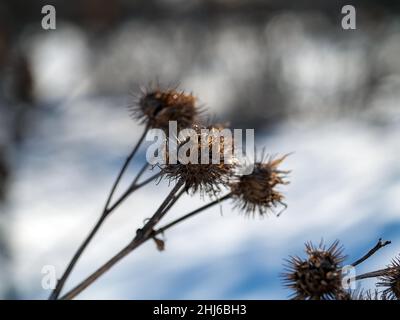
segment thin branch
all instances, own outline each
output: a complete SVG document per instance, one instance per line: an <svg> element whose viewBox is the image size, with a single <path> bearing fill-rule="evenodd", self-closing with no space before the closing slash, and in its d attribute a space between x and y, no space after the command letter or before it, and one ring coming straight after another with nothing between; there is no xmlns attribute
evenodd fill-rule
<svg viewBox="0 0 400 320"><path fill-rule="evenodd" d="M168 206L165 207L164 211L165 213L169 211L173 205L174 205L175 201L171 201ZM183 192L184 194L186 190L184 188L176 195L176 199L179 199L183 194Z"/></svg>
<svg viewBox="0 0 400 320"><path fill-rule="evenodd" d="M152 238L153 234L153 226L168 212L164 209L168 207L171 208L171 203L175 203L183 192L179 192L179 191L184 183L183 181L179 181L172 190L154 214L148 221L143 228L138 230L134 239L123 249L121 251L74 288L62 297L60 299L67 300L72 299L80 293L89 286L114 265L147 240Z"/></svg>
<svg viewBox="0 0 400 320"><path fill-rule="evenodd" d="M110 207L107 211L102 214L97 222L93 228L78 249L71 260L64 273L58 282L57 285L49 299L50 300L55 300L58 296L62 289L68 277L72 271L79 258L83 253L86 248L100 228L106 218L132 193L160 176L160 173L157 173L139 184L133 186L124 192L114 205ZM57 292L55 291L57 288Z"/></svg>
<svg viewBox="0 0 400 320"><path fill-rule="evenodd" d="M230 198L233 195L230 193L220 198L201 207L177 219L154 231L154 236L164 232L168 229L181 222L205 210L215 205L220 203L225 200Z"/></svg>
<svg viewBox="0 0 400 320"><path fill-rule="evenodd" d="M107 198L104 208L103 212L107 211L107 209L111 201L117 187L120 181L130 162L133 158L138 150L146 135L149 129L149 126L146 126L141 136L134 147L130 154L129 154L118 175L115 181Z"/></svg>
<svg viewBox="0 0 400 320"><path fill-rule="evenodd" d="M361 280L369 278L373 278L383 276L386 272L390 271L391 268L384 268L386 269L382 269L375 271L369 272L359 275L355 277L355 280Z"/></svg>
<svg viewBox="0 0 400 320"><path fill-rule="evenodd" d="M148 183L160 177L161 173L160 171L159 173L155 174L139 184L135 185L133 185L124 192L120 197L112 206L107 209L106 213L107 215L109 214L117 208L129 195L138 189L142 187Z"/></svg>
<svg viewBox="0 0 400 320"><path fill-rule="evenodd" d="M153 228L162 218L167 212L166 208L168 207L168 211L172 206L179 198L179 197L184 193L180 191L181 187L185 184L183 180L179 180L175 186L167 197L156 212L153 215L141 230L140 232L143 233L144 238L145 237L151 237L154 231Z"/></svg>
<svg viewBox="0 0 400 320"><path fill-rule="evenodd" d="M362 257L353 263L351 265L354 267L360 264L369 258L374 254L380 249L391 243L391 241L384 241L383 243L381 238L380 238L375 246L370 250Z"/></svg>
<svg viewBox="0 0 400 320"><path fill-rule="evenodd" d="M136 176L131 185L133 186L136 185L140 178L149 166L150 165L146 162L142 167Z"/></svg>
<svg viewBox="0 0 400 320"><path fill-rule="evenodd" d="M135 238L132 242L118 253L92 274L80 284L59 299L64 300L69 300L73 298L84 290L94 282L102 275L106 272L118 262L126 256L142 243L146 240L143 239L140 241Z"/></svg>
<svg viewBox="0 0 400 320"><path fill-rule="evenodd" d="M72 271L78 260L86 248L100 228L103 223L108 215L130 194L142 186L146 184L156 177L152 177L142 183L138 185L136 184L140 177L143 173L147 167L147 163L139 172L131 186L123 196L119 199L119 203L115 206L112 207L112 209L108 208L117 187L121 179L129 164L137 152L145 137L148 131L149 127L147 125L138 141L131 152L128 156L123 165L115 181L107 198L102 214L93 228L78 249L72 258L63 274L56 284L56 288L52 292L48 300L53 300L57 299L67 279Z"/></svg>

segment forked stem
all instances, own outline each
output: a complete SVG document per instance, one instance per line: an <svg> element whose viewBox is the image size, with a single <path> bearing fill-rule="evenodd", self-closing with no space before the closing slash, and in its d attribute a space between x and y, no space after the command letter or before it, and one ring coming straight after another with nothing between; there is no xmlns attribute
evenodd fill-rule
<svg viewBox="0 0 400 320"><path fill-rule="evenodd" d="M147 125L138 141L131 152L126 159L116 179L113 184L107 199L102 213L95 225L78 249L72 258L63 274L57 283L55 288L50 295L49 300L56 300L61 292L65 283L72 271L78 260L93 238L98 231L105 220L112 211L129 195L133 192L157 177L157 175L150 178L138 185L137 182L148 166L146 162L135 178L132 184L128 189L110 209L109 207L110 203L118 185L129 164L137 152L145 137L149 128Z"/></svg>
<svg viewBox="0 0 400 320"><path fill-rule="evenodd" d="M369 258L379 250L387 245L391 243L391 241L384 241L384 243L380 237L376 245L370 250L362 257L353 263L351 265L354 267L360 264Z"/></svg>
<svg viewBox="0 0 400 320"><path fill-rule="evenodd" d="M220 198L201 207L177 219L169 223L162 227L161 227L154 232L154 236L164 232L168 229L181 222L188 219L189 218L217 204L219 204L223 201L230 198L233 195L230 193Z"/></svg>
<svg viewBox="0 0 400 320"><path fill-rule="evenodd" d="M171 208L173 203L177 201L182 192L179 192L184 183L183 181L179 181L172 190L151 218L146 223L143 228L138 230L134 239L123 249L87 278L66 294L60 299L67 300L72 299L89 286L118 262L147 240L152 238L153 234L153 228L167 212L166 207Z"/></svg>
<svg viewBox="0 0 400 320"><path fill-rule="evenodd" d="M391 244L391 241L383 241L380 237L376 245L371 249L363 256L350 265L354 267L365 261L369 258L379 250L387 245ZM379 277L385 274L390 268L385 268L387 269L383 269L365 273L360 275L358 275L352 279L350 280L352 281L356 281L365 279L370 278L374 278Z"/></svg>

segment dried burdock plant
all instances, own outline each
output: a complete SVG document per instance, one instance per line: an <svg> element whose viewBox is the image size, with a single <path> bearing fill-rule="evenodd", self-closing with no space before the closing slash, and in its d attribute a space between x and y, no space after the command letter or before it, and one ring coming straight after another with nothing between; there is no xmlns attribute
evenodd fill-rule
<svg viewBox="0 0 400 320"><path fill-rule="evenodd" d="M262 216L274 211L275 208L280 205L286 208L286 204L283 202L284 197L278 189L279 185L285 185L289 183L284 179L289 172L290 171L283 171L278 169L278 167L288 155L286 155L276 159L268 156L267 161L263 161L255 163L253 173L236 177L230 184L230 186L232 197L235 201L237 206L246 213L253 215L258 212Z"/></svg>
<svg viewBox="0 0 400 320"><path fill-rule="evenodd" d="M342 264L345 258L342 253L344 249L339 246L339 242L335 241L332 245L327 248L321 241L320 246L315 246L311 243L307 243L305 251L307 255L307 259L302 259L298 257L291 257L290 260L287 260L286 271L283 276L285 284L287 287L293 290L293 299L300 299L322 300L333 299L337 299L343 294L342 283L342 278L341 274Z"/></svg>
<svg viewBox="0 0 400 320"><path fill-rule="evenodd" d="M254 164L252 172L246 175L239 175L235 170L240 163L235 157L233 137L223 134L224 126L218 125L205 127L195 124L200 113L194 96L175 89L162 90L157 87L142 92L132 109L133 116L145 125L144 131L123 164L112 186L99 219L71 260L49 299L58 299L65 283L79 258L109 215L117 209L133 192L157 178L166 178L173 186L158 208L135 233L129 243L89 276L61 297L61 299L73 299L121 260L148 240L154 241L158 250L165 251L165 241L158 237L174 226L227 199L232 199L235 207L247 214L264 216L281 206L286 209L284 198L279 188L288 183L287 178L289 172L278 169L287 156L263 158ZM350 300L355 298L354 294L343 289L343 277L342 270L344 260L343 249L336 240L331 246L306 244L306 258L293 257L287 261L286 270L283 277L286 286L292 290L294 299L327 299ZM150 129L159 128L165 132L171 121L176 122L179 130L186 129L190 134L182 137L180 133L176 142L177 152L184 156L171 162L170 144L165 151L166 162L159 166L160 171L140 182L142 176L151 166L147 162L132 179L126 190L113 202L113 197L119 183ZM356 276L352 281L379 277L378 286L385 288L379 294L380 299L399 299L400 284L400 257L394 260L387 268ZM212 201L160 227L159 223L185 193L212 196ZM379 242L361 258L350 265L354 267L365 261L391 241ZM374 295L366 293L357 298L377 298L378 294ZM175 137L165 136L166 143Z"/></svg>
<svg viewBox="0 0 400 320"><path fill-rule="evenodd" d="M166 164L162 166L161 174L171 181L183 181L185 186L185 190L193 194L199 191L201 195L206 194L212 196L217 196L223 188L227 186L229 180L232 175L235 168L236 162L232 155L233 147L233 140L228 141L224 140L226 137L220 135L224 128L220 126L216 127L212 126L204 127L195 124L192 128L190 140L195 143L193 145L197 150L184 149L184 152L191 153L195 152L193 159L177 159L176 163L170 163L168 155ZM186 148L189 138L185 138L184 140L178 141L178 153L181 148ZM188 160L184 162L181 160Z"/></svg>
<svg viewBox="0 0 400 320"><path fill-rule="evenodd" d="M178 127L179 130L191 127L198 119L201 110L196 105L196 99L192 94L188 94L183 91L179 91L175 89L167 89L163 90L158 87L154 89L147 89L143 88L130 108L132 117L147 125L151 128L159 128L167 131L169 125L169 121L177 121Z"/></svg>
<svg viewBox="0 0 400 320"><path fill-rule="evenodd" d="M131 194L143 186L159 177L159 173L155 174L141 183L138 181L149 166L147 163L141 168L126 191L112 205L111 202L119 183L127 168L137 152L150 128L156 128L165 129L168 125L169 121L177 121L178 128L185 128L191 126L200 113L199 108L195 105L196 99L192 94L186 94L173 89L168 89L163 91L158 88L150 92L142 91L140 97L131 108L134 117L146 124L144 131L128 156L125 161L111 188L102 212L98 220L93 228L78 249L72 258L62 276L57 283L56 287L51 294L50 299L57 299L66 281L78 260L102 225L108 216Z"/></svg>
<svg viewBox="0 0 400 320"><path fill-rule="evenodd" d="M257 210L263 215L279 204L286 206L283 202L283 197L276 188L287 183L284 179L287 172L278 170L279 166L286 156L276 159L270 158L255 165L255 171L248 176L235 177L232 181L237 163L234 151L234 143L232 135L227 133L223 125L217 125L204 127L194 123L200 112L195 104L196 100L192 95L172 89L162 90L158 88L153 90L143 91L132 109L133 116L140 121L145 124L144 132L125 161L115 181L107 198L105 206L98 222L75 254L52 294L50 299L57 299L67 279L78 259L108 216L129 196L137 189L158 178L166 178L173 185L172 189L158 208L136 233L127 245L93 273L64 295L60 299L72 299L89 286L118 262L148 240L155 241L157 249L161 251L165 249L165 242L157 236L177 224L227 199L234 198L236 203L242 203L242 209L249 213ZM112 199L116 189L128 165L132 160L149 129L157 128L166 130L172 121L176 121L178 129L190 134L181 136L181 131L176 142L177 152L181 157L177 157L176 161L171 161L169 142L176 137L164 136L168 146L165 152L166 162L159 166L161 171L139 183L140 178L150 166L147 162L133 179L131 184L113 204ZM160 228L158 224L184 193L206 195L217 198L211 202L186 214ZM223 190L228 192L221 196Z"/></svg>
<svg viewBox="0 0 400 320"><path fill-rule="evenodd" d="M379 281L377 284L378 287L384 287L383 294L389 299L400 300L400 255L399 257L394 258L383 273L381 277L379 277Z"/></svg>
<svg viewBox="0 0 400 320"><path fill-rule="evenodd" d="M292 291L292 298L302 300L389 300L398 299L399 271L399 259L395 259L386 269L379 270L351 277L344 278L343 270L348 270L349 267L354 268L374 255L377 251L391 243L390 241L383 241L379 239L375 246L362 257L351 264L344 266L345 257L343 254L343 249L337 240L328 248L322 243L317 247L310 243L306 243L306 250L307 258L303 259L296 256L286 260L285 268L286 272L282 274L284 285ZM353 291L349 290L351 282L369 278L375 278L380 277L381 281L376 285L386 287L384 291L357 290Z"/></svg>

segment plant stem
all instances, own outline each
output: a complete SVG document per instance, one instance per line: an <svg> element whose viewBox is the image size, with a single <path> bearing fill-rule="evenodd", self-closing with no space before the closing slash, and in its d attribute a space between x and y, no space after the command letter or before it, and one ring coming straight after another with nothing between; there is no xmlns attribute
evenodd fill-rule
<svg viewBox="0 0 400 320"><path fill-rule="evenodd" d="M391 243L391 241L388 241L382 242L382 239L380 238L375 246L370 250L362 257L353 263L351 265L354 267L360 264L369 258L374 254L380 249Z"/></svg>
<svg viewBox="0 0 400 320"><path fill-rule="evenodd" d="M181 222L205 210L215 205L220 203L225 200L230 198L233 195L230 193L220 198L201 207L177 219L156 230L155 229L154 236L164 232L168 229Z"/></svg>
<svg viewBox="0 0 400 320"><path fill-rule="evenodd" d="M139 234L142 234L143 238L151 237L154 231L153 228L162 218L183 193L179 191L184 184L184 180L179 180L164 201L153 215L148 221L143 228L139 230ZM168 210L165 209L168 208Z"/></svg>
<svg viewBox="0 0 400 320"><path fill-rule="evenodd" d="M153 235L153 228L158 222L167 212L166 207L171 208L173 203L177 201L182 192L177 193L181 188L184 182L179 180L178 182L154 214L145 225L143 228L138 230L134 239L123 249L87 278L66 294L60 299L67 300L72 299L80 293L89 286L114 265L119 261L126 256L140 245L149 239L151 239Z"/></svg>
<svg viewBox="0 0 400 320"><path fill-rule="evenodd" d="M146 126L141 136L137 142L133 149L126 159L114 183L107 198L104 208L103 212L107 211L107 209L111 201L117 187L120 181L130 162L131 161L138 150L146 135L149 129L149 126ZM139 172L139 173L141 176L141 172Z"/></svg>
<svg viewBox="0 0 400 320"><path fill-rule="evenodd" d="M369 278L373 278L383 276L386 272L390 271L391 268L385 268L387 269L382 269L375 271L369 272L359 275L355 277L355 280L361 280Z"/></svg>
<svg viewBox="0 0 400 320"><path fill-rule="evenodd" d="M174 204L174 203L176 203L171 201L168 206L165 207L163 211L165 212L165 213L169 211ZM176 196L177 199L181 197L185 191L185 189L182 189Z"/></svg>
<svg viewBox="0 0 400 320"><path fill-rule="evenodd" d="M155 174L142 182L139 184L135 185L131 185L120 197L113 205L106 210L106 213L107 215L116 209L129 195L138 189L142 187L148 183L158 178L161 174L160 172L156 174Z"/></svg>
<svg viewBox="0 0 400 320"><path fill-rule="evenodd" d="M135 239L123 249L119 253L113 257L97 270L77 286L61 298L61 300L68 300L72 299L89 286L94 282L102 275L106 272L119 261L126 256L142 243L144 242L144 238L140 241Z"/></svg>
<svg viewBox="0 0 400 320"><path fill-rule="evenodd" d="M91 231L80 246L74 255L67 267L63 275L58 282L57 285L49 299L50 300L55 300L58 296L62 289L68 277L72 271L79 258L82 254L97 232L104 221L123 201L125 199L132 193L158 177L160 175L159 173L152 176L141 183L131 187L117 200L115 204L102 214L97 222ZM57 294L56 294L55 290L59 287Z"/></svg>
<svg viewBox="0 0 400 320"><path fill-rule="evenodd" d="M130 194L142 186L146 184L155 178L154 176L140 184L136 184L140 177L148 166L147 162L138 173L131 186L120 198L112 208L108 208L117 187L121 179L129 164L137 152L145 137L150 126L146 126L146 127L133 149L126 159L111 189L106 201L104 208L100 217L95 225L78 249L72 258L63 274L57 283L56 288L52 292L48 300L53 300L57 299L65 283L77 262L80 257L99 229L109 214Z"/></svg>
<svg viewBox="0 0 400 320"><path fill-rule="evenodd" d="M164 232L168 229L181 222L225 200L230 198L232 194L228 194L220 198L191 212L154 231L139 239L135 238L128 246L123 249L116 255L79 285L72 290L60 299L72 299L86 288L119 261L142 244L156 235ZM163 215L171 208L175 201L171 201L169 205L164 208ZM184 190L180 190L182 191L176 196L176 200L178 198L183 194Z"/></svg>
<svg viewBox="0 0 400 320"><path fill-rule="evenodd" d="M140 170L133 181L131 185L136 185L138 181L143 174L149 166L150 165L146 162Z"/></svg>

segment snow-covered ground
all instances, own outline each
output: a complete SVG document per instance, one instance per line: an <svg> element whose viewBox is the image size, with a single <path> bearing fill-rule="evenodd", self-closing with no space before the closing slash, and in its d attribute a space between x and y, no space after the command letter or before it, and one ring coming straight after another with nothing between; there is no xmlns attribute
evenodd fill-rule
<svg viewBox="0 0 400 320"><path fill-rule="evenodd" d="M294 153L284 162L283 168L291 170L290 185L282 188L289 208L279 218L251 219L242 215L228 203L213 208L166 233L166 251L158 252L151 241L125 259L82 294L80 298L160 299L165 298L253 298L257 299L286 298L290 293L282 287L279 277L284 259L291 255L302 255L304 241L311 240L318 243L323 237L328 243L340 238L351 263L371 248L380 236L393 241L356 271L360 273L382 267L400 251L400 136L398 40L398 22L390 23L379 38L369 38L359 30L349 38L347 33L341 41L314 35L307 23L315 19L284 13L266 22L265 32L258 33L235 22L226 24L220 31L198 29L202 37L193 37L184 24L168 23L163 34L158 26L147 26L132 21L95 47L80 28L60 23L56 31L41 33L24 40L33 70L35 96L41 106L32 123L37 125L13 161L16 165L14 178L5 221L11 241L12 265L8 274L0 274L0 291L6 277L10 274L21 298L45 298L50 293L41 287L43 265L55 265L59 277L72 255L98 218L112 183L122 163L143 129L128 117L125 99L98 97L99 93L119 94L136 81L142 84L158 75L162 81L181 80L182 88L192 90L210 109L210 114L222 115L232 113L231 106L241 92L250 98L243 112L263 113L268 104L281 105L267 99L275 87L251 88L268 74L281 79L278 86L285 94L289 119L272 132L256 130L257 146L272 154ZM67 285L68 289L92 272L125 245L168 193L169 185L162 181L158 186L150 184L133 195L109 219L79 262ZM181 199L165 221L170 220L205 203L198 197L187 197ZM362 94L370 72L373 81L375 69L380 83L368 94ZM143 164L143 149L129 174Z"/></svg>
<svg viewBox="0 0 400 320"><path fill-rule="evenodd" d="M251 219L234 210L229 202L222 204L222 210L217 206L166 233L166 251L158 252L154 243L149 242L125 259L82 294L79 298L148 299L221 299L250 298L259 299L286 298L289 292L282 287L279 276L282 271L283 259L295 254L303 255L303 242L310 240L318 243L323 237L327 243L340 238L351 262L371 248L379 237L392 240L393 244L383 249L359 268L359 272L381 268L400 252L400 236L396 229L400 227L400 126L396 121L384 127L353 119L320 123L288 121L271 134L256 131L258 148L265 146L268 153L277 154L293 153L284 163L283 168L292 170L290 177L291 184L282 188L289 208L278 218ZM143 129L130 120L124 107L109 108L110 103L117 104L106 99L78 99L72 103L52 109L44 113L40 128L28 140L19 161L10 201L12 247L14 254L12 274L21 298L44 298L50 293L41 287L43 265L54 265L59 276L84 237L96 221L112 182L127 153ZM158 186L151 184L134 194L112 215L78 264L66 287L70 287L93 271L127 243L168 192L168 183L161 182ZM205 200L187 196L181 200L166 218L166 222L203 204ZM138 161L132 169L136 171L142 163ZM143 161L143 151L137 159Z"/></svg>

